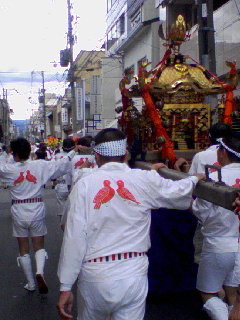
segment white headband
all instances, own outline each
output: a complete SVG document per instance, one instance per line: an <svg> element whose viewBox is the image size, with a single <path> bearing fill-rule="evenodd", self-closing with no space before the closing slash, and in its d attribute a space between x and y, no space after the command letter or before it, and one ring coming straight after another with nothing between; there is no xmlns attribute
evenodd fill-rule
<svg viewBox="0 0 240 320"><path fill-rule="evenodd" d="M93 150L99 154L103 156L107 156L112 157L122 156L126 154L127 143L127 139L124 139L120 140L112 141L101 143L95 146L93 146Z"/></svg>
<svg viewBox="0 0 240 320"><path fill-rule="evenodd" d="M216 140L225 148L225 149L231 153L233 153L236 157L240 158L240 153L237 152L228 147L222 140L222 138L220 138Z"/></svg>

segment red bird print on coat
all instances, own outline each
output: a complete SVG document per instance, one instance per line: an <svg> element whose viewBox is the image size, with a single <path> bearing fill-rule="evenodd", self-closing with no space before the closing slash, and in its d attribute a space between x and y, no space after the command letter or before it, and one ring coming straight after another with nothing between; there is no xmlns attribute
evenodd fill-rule
<svg viewBox="0 0 240 320"><path fill-rule="evenodd" d="M84 163L84 159L82 158L80 158L75 164L74 166L75 168L79 167Z"/></svg>
<svg viewBox="0 0 240 320"><path fill-rule="evenodd" d="M24 180L24 175L23 177L24 172L20 172L20 174L18 178L14 181L14 186L16 186L18 184L22 183Z"/></svg>
<svg viewBox="0 0 240 320"><path fill-rule="evenodd" d="M221 164L220 166L219 162L215 162L214 164L213 162L213 166L217 166L221 168ZM210 168L209 171L212 172L214 172L218 170L214 168Z"/></svg>
<svg viewBox="0 0 240 320"><path fill-rule="evenodd" d="M29 170L26 170L27 173L26 178L29 182L33 182L35 185L37 182L37 180L35 176L31 174Z"/></svg>
<svg viewBox="0 0 240 320"><path fill-rule="evenodd" d="M124 186L124 182L122 180L118 180L117 182L118 188L116 191L117 191L118 195L122 198L126 200L129 200L135 202L136 204L140 204L135 198L131 192L126 188Z"/></svg>
<svg viewBox="0 0 240 320"><path fill-rule="evenodd" d="M110 186L111 182L108 180L104 180L103 183L104 187L98 191L98 192L95 196L93 200L94 203L96 203L94 207L94 209L98 209L100 208L102 204L109 202L114 196L115 194L115 190Z"/></svg>
<svg viewBox="0 0 240 320"><path fill-rule="evenodd" d="M233 186L234 187L240 188L240 179L238 178L237 177L236 182Z"/></svg>

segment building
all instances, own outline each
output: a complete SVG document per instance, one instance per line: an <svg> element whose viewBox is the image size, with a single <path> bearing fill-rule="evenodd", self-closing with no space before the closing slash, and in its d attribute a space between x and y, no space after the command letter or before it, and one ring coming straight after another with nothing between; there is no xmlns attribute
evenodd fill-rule
<svg viewBox="0 0 240 320"><path fill-rule="evenodd" d="M72 92L72 88L67 88L63 97L59 97L57 105L57 112L55 125L59 131L56 136L63 139L72 134L73 124L73 120L75 122L77 130L76 134L79 136L88 135L94 135L98 130L102 128L101 116L102 112L102 102L101 98L102 84L102 59L104 56L104 51L88 51L82 50L77 56L73 64L74 76L74 86L75 90L74 95L76 111L76 119L73 119L72 112L73 105L72 102L73 97Z"/></svg>
<svg viewBox="0 0 240 320"><path fill-rule="evenodd" d="M119 83L127 69L132 85L135 81L133 76L138 74L139 67L142 62L151 62L149 68L154 67L160 60L161 55L164 54L165 48L161 46L161 41L158 35L159 21L159 11L153 0L126 0L124 1L108 1L106 20L107 24L107 34L105 46L106 56L103 60L102 78L103 84L103 107L102 116L105 126L112 122L114 125L117 115L114 108L121 106L121 96L119 88ZM142 107L142 99L135 99L135 105Z"/></svg>
<svg viewBox="0 0 240 320"><path fill-rule="evenodd" d="M13 111L14 110L10 109L7 99L3 98L5 99L0 99L0 142L5 144L8 145L12 137L13 131L12 121L10 117Z"/></svg>
<svg viewBox="0 0 240 320"><path fill-rule="evenodd" d="M141 62L150 62L148 70L152 69L162 58L166 50L163 44L167 42L161 37L159 26L161 25L166 38L166 31L176 19L179 14L182 14L189 25L191 36L190 40L185 43L181 46L181 53L189 55L193 62L199 62L211 72L219 77L222 81L227 81L226 76L229 71L226 61L233 62L235 59L237 67L240 66L239 49L240 44L239 23L240 6L239 2L232 0L195 1L193 0L140 0L135 1L131 0L118 1L108 0L106 19L107 23L106 40L105 44L106 56L103 60L102 78L103 86L103 103L102 118L107 121L114 120L117 116L113 109L121 105L121 100L120 91L118 87L120 79L124 76L124 71L128 71L129 77L131 81L131 86L134 82L134 75L138 74L139 66ZM211 107L213 111L219 103L222 97L219 96L210 98ZM141 108L142 102L136 99L135 105ZM240 94L238 87L234 94L235 96Z"/></svg>

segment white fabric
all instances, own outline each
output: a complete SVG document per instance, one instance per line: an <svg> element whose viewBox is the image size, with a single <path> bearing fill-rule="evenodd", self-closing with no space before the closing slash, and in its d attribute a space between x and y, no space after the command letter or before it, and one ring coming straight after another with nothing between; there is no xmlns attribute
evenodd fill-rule
<svg viewBox="0 0 240 320"><path fill-rule="evenodd" d="M71 172L71 164L69 158L65 156L65 158L52 162L43 160L33 161L29 160L22 162L16 162L12 164L0 165L0 179L5 181L9 187L10 195L12 199L17 200L41 197L42 195L43 186L51 179L55 177L60 176L67 172ZM39 202L37 203L19 203L11 206L11 212L12 218L21 221L30 221L43 219L45 216L45 207L43 202Z"/></svg>
<svg viewBox="0 0 240 320"><path fill-rule="evenodd" d="M205 165L220 165L218 164L217 163L217 145L212 145L207 149L203 151L197 153L193 158L190 168L188 172L190 174L205 173Z"/></svg>
<svg viewBox="0 0 240 320"><path fill-rule="evenodd" d="M213 297L206 301L206 302L203 307L204 311L205 310L212 320L228 320L228 308L227 304L217 297Z"/></svg>
<svg viewBox="0 0 240 320"><path fill-rule="evenodd" d="M27 279L28 290L35 290L35 282L33 276L32 268L31 259L29 254L25 254L24 256L21 256L17 258L20 263L21 266Z"/></svg>
<svg viewBox="0 0 240 320"><path fill-rule="evenodd" d="M190 204L193 189L198 180L197 177L191 176L185 179L178 181L173 181L163 178L155 171L147 171L136 169L130 169L126 164L113 162L105 164L91 174L79 180L73 188L69 198L70 209L65 230L58 270L58 274L60 281L63 285L73 285L80 272L83 262L97 257L110 255L115 253L130 252L146 252L150 246L150 242L149 231L151 219L151 209L160 207L182 209L187 209ZM110 187L115 190L112 199L99 205L99 203L93 202L97 194L103 187L105 182L106 188ZM125 200L119 195L121 187L118 185L120 180L124 183L124 187L128 189L133 195L132 200ZM119 270L119 277L123 277L122 276ZM100 209L94 209L97 205Z"/></svg>
<svg viewBox="0 0 240 320"><path fill-rule="evenodd" d="M98 167L97 165L95 166L93 167L95 168L85 168L79 169L81 168L76 169L73 173L72 178L73 185L75 185L78 181L84 177L85 177L94 172L97 171Z"/></svg>
<svg viewBox="0 0 240 320"><path fill-rule="evenodd" d="M240 158L240 153L237 152L229 147L224 143L222 138L220 138L217 140L223 147L224 148L228 151L233 154L237 157Z"/></svg>
<svg viewBox="0 0 240 320"><path fill-rule="evenodd" d="M204 200L197 198L193 203L193 212L195 216L199 219L201 224L203 225L201 230L203 234L204 238L203 243L203 250L210 252L220 253L223 252L237 252L238 250L239 222L238 217L233 212L216 205ZM222 174L222 181L231 186L235 185L237 183L236 180L240 178L240 163L233 163L223 167L221 170ZM217 180L217 173L213 172L209 177L215 181Z"/></svg>
<svg viewBox="0 0 240 320"><path fill-rule="evenodd" d="M107 280L114 280L114 281L130 277L134 274L136 276L142 276L147 274L148 268L148 258L146 254L144 256L129 258L125 260L118 260L106 262L92 262L94 263L84 262L82 265L81 271L79 277L82 281L95 282L103 282Z"/></svg>
<svg viewBox="0 0 240 320"><path fill-rule="evenodd" d="M72 184L74 185L79 179L79 177L81 177L83 173L82 170L89 169L97 168L98 167L94 155L82 155L76 154L78 155L75 155L72 161L72 173L71 171L72 179ZM91 163L91 167L90 168L86 168L80 169L80 167L85 161L89 161Z"/></svg>
<svg viewBox="0 0 240 320"><path fill-rule="evenodd" d="M36 274L39 274L44 275L44 269L45 263L47 256L47 251L46 253L45 249L41 249L35 252L36 268Z"/></svg>
<svg viewBox="0 0 240 320"><path fill-rule="evenodd" d="M122 156L126 154L127 140L128 139L122 139L120 140L112 141L101 143L95 146L94 144L93 146L93 150L99 154L103 156L111 157L115 157Z"/></svg>
<svg viewBox="0 0 240 320"><path fill-rule="evenodd" d="M56 181L57 185L55 186L55 190L61 192L68 192L68 185L72 185L71 172L60 177L58 177ZM55 160L58 160L63 158L67 156L68 156L69 153L64 151L61 151L61 152L55 155ZM72 162L71 163L72 165Z"/></svg>
<svg viewBox="0 0 240 320"><path fill-rule="evenodd" d="M124 320L128 319L135 320L140 320L144 319L145 309L145 302L148 290L147 274L141 276L136 275L130 278L119 280L110 280L108 279L104 282L92 282L90 283L79 279L78 286L79 291L78 296L78 320L106 320L108 315L111 313L111 319L118 320Z"/></svg>
<svg viewBox="0 0 240 320"><path fill-rule="evenodd" d="M0 163L3 164L7 163L8 157L8 155L6 151L3 151L1 155L0 156Z"/></svg>
<svg viewBox="0 0 240 320"><path fill-rule="evenodd" d="M190 174L205 173L205 165L219 165L217 159L217 145L212 145L207 149L203 151L199 152L194 156L188 173ZM203 236L201 230L201 225L199 221L198 222L195 233L193 239L193 243L195 251L194 254L194 262L198 264L200 260L202 249L203 240Z"/></svg>
<svg viewBox="0 0 240 320"><path fill-rule="evenodd" d="M47 230L45 218L42 218L44 219L29 221L23 221L21 220L19 221L15 219L12 220L13 234L14 237L29 237L27 236L34 237L43 236L47 234Z"/></svg>
<svg viewBox="0 0 240 320"><path fill-rule="evenodd" d="M56 193L57 203L57 210L56 214L59 216L62 216L64 211L65 205L68 199L69 193L69 191L65 192L62 192L58 190Z"/></svg>
<svg viewBox="0 0 240 320"><path fill-rule="evenodd" d="M237 253L235 252L216 253L210 252L205 252L203 251L201 255L201 259L199 264L197 278L197 283L196 288L201 291L207 293L216 293L221 290L223 285L234 287L238 287L238 283L235 280L233 274L234 265Z"/></svg>
<svg viewBox="0 0 240 320"><path fill-rule="evenodd" d="M240 246L239 244L238 249L237 256L235 261L234 272L234 281L236 281L239 285L240 283Z"/></svg>

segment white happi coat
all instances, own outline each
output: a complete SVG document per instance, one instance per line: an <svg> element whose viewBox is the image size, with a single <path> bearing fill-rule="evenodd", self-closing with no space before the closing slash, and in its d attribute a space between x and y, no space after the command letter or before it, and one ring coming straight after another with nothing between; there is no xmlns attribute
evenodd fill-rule
<svg viewBox="0 0 240 320"><path fill-rule="evenodd" d="M151 209L160 207L180 209L187 209L190 205L193 189L198 180L196 176L191 176L185 179L178 181L174 181L162 178L156 171L147 171L136 169L130 169L126 164L113 162L105 164L91 174L81 179L75 184L69 197L69 202L70 206L64 236L58 270L58 274L61 284L61 289L70 289L78 276L82 267L91 263L84 263L91 259L107 256L118 253L133 252L147 252L150 246L150 238L149 233L151 218ZM121 278L125 276L117 267L114 271L116 277ZM125 272L129 276L133 276L134 270L130 268ZM96 267L96 274L99 274L99 263ZM91 282L91 275L84 274ZM111 276L109 272L105 270L107 277Z"/></svg>
<svg viewBox="0 0 240 320"><path fill-rule="evenodd" d="M195 216L199 219L202 225L201 231L204 237L203 242L203 251L219 253L228 252L237 252L238 248L239 224L239 220L237 216L233 212L204 200L197 198L193 204L193 212ZM227 185L232 186L240 187L240 163L232 163L221 168L222 176L222 181L226 183ZM217 182L217 173L213 172L209 177Z"/></svg>
<svg viewBox="0 0 240 320"><path fill-rule="evenodd" d="M188 172L190 174L205 173L205 165L214 165L219 166L217 159L217 145L212 145L207 149L203 151L197 153L193 158L190 168Z"/></svg>
<svg viewBox="0 0 240 320"><path fill-rule="evenodd" d="M86 170L91 169L89 171L98 167L94 155L82 155L76 154L78 155L75 155L72 161L72 174L71 172L72 178L72 185L73 185L78 181L80 177L82 177L83 172L81 171L85 169L80 169L80 167L84 162L89 161L91 164L90 168L86 168L88 169Z"/></svg>
<svg viewBox="0 0 240 320"><path fill-rule="evenodd" d="M22 162L16 162L12 164L0 165L0 177L9 187L10 196L12 200L21 200L41 197L42 195L43 186L51 179L55 178L71 171L71 162L68 156L58 161L52 161L39 160L35 161L29 160ZM12 218L21 221L28 221L39 220L45 217L45 207L43 202L37 202L35 203L16 203L11 206L11 212Z"/></svg>
<svg viewBox="0 0 240 320"><path fill-rule="evenodd" d="M71 185L72 183L71 170L70 173L64 174L63 176L59 177L56 179L57 185L55 187L56 192L69 192L68 185ZM65 151L61 151L61 152L56 154L55 156L55 160L58 160L63 158L67 156L68 154L69 153ZM76 156L75 154L74 158ZM72 160L73 161L74 157Z"/></svg>

